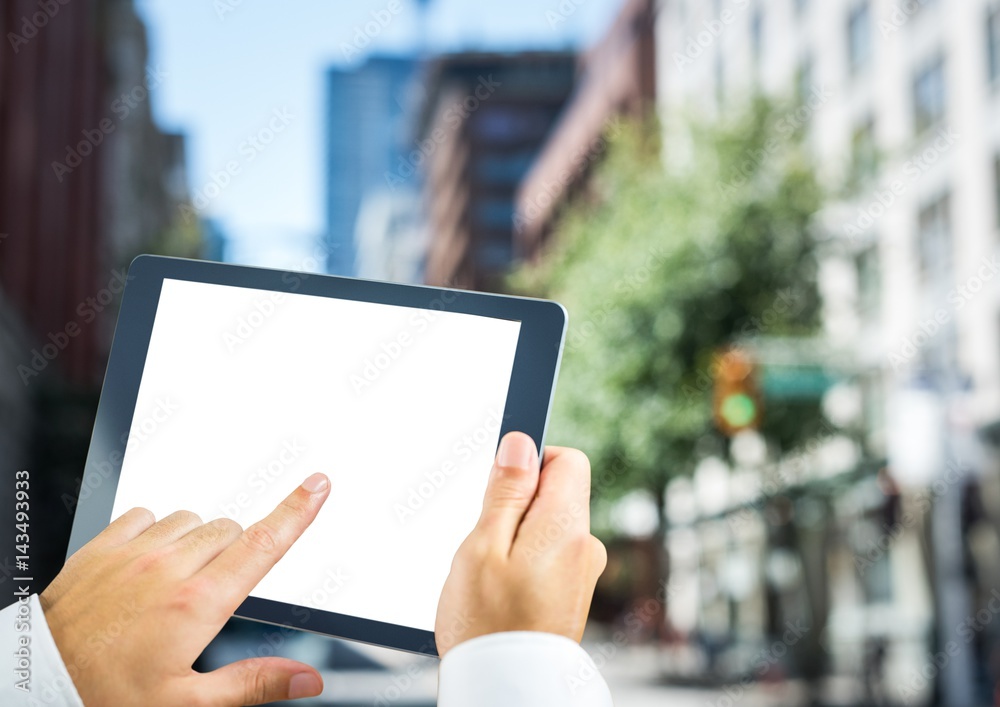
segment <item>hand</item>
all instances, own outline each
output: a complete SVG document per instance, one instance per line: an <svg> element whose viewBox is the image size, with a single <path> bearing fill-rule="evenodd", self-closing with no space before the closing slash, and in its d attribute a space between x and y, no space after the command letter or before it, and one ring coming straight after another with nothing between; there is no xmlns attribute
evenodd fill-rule
<svg viewBox="0 0 1000 707"><path fill-rule="evenodd" d="M242 705L313 696L322 692L322 681L315 669L292 660L274 657L246 659L203 675L192 670L192 664L249 593L312 522L331 490L328 478L318 473L307 479L267 517L244 531L236 522L223 518L203 524L196 514L181 510L157 522L148 510L132 508L71 557L40 599L50 631L83 702L88 705Z"/></svg>
<svg viewBox="0 0 1000 707"><path fill-rule="evenodd" d="M436 645L441 656L457 644L484 634L516 630L549 632L580 641L597 580L607 564L605 546L590 533L589 499L590 491L590 465L585 455L577 449L546 447L546 463L540 474L535 444L525 433L511 432L502 439L491 474L479 522L457 552L438 607L435 630Z"/></svg>

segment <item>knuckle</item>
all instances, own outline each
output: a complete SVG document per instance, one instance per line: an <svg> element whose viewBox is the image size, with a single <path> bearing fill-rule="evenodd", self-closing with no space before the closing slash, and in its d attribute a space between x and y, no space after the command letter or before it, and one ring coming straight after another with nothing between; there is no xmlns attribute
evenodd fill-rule
<svg viewBox="0 0 1000 707"><path fill-rule="evenodd" d="M164 519L164 523L168 521L172 524L177 525L201 525L203 522L199 515L191 511L185 510L179 510L169 516L168 518Z"/></svg>
<svg viewBox="0 0 1000 707"><path fill-rule="evenodd" d="M563 456L568 464L572 467L580 470L588 476L590 475L591 469L590 461L587 455L579 449L570 448L563 451Z"/></svg>
<svg viewBox="0 0 1000 707"><path fill-rule="evenodd" d="M135 567L140 573L151 572L160 570L168 564L174 553L169 545L152 549L137 556L134 560Z"/></svg>
<svg viewBox="0 0 1000 707"><path fill-rule="evenodd" d="M228 518L219 518L208 523L206 527L210 530L210 536L213 541L222 541L230 538L234 539L240 535L243 531L242 527L234 521Z"/></svg>
<svg viewBox="0 0 1000 707"><path fill-rule="evenodd" d="M482 564L490 556L492 545L487 537L479 533L473 532L466 539L462 544L456 554L456 560L460 559L463 562L473 562L477 564Z"/></svg>
<svg viewBox="0 0 1000 707"><path fill-rule="evenodd" d="M497 471L500 477L507 478L521 479L530 476L534 471L528 467L519 465L506 465L502 464L497 461L496 466Z"/></svg>
<svg viewBox="0 0 1000 707"><path fill-rule="evenodd" d="M202 605L207 597L212 593L208 582L200 577L193 577L178 585L173 595L172 602L175 607L185 612L189 611L193 608Z"/></svg>
<svg viewBox="0 0 1000 707"><path fill-rule="evenodd" d="M590 536L592 547L592 552L596 561L596 565L602 573L607 566L608 556L606 547L601 540L593 536Z"/></svg>
<svg viewBox="0 0 1000 707"><path fill-rule="evenodd" d="M258 663L254 662L247 665L244 680L245 693L244 696L244 704L261 704L268 701L269 691L269 686L267 674Z"/></svg>
<svg viewBox="0 0 1000 707"><path fill-rule="evenodd" d="M579 554L580 557L586 557L588 553L593 552L593 548L592 541L596 539L587 532L573 532L568 534L567 542L571 551L575 554Z"/></svg>
<svg viewBox="0 0 1000 707"><path fill-rule="evenodd" d="M149 509L142 507L137 507L129 510L122 516L128 518L128 520L143 523L150 526L156 522L155 515Z"/></svg>
<svg viewBox="0 0 1000 707"><path fill-rule="evenodd" d="M267 554L275 552L278 547L278 536L276 531L264 522L260 521L247 528L241 535L241 540L250 550Z"/></svg>
<svg viewBox="0 0 1000 707"><path fill-rule="evenodd" d="M531 472L513 467L501 468L501 472L494 484L490 496L494 505L501 504L515 504L522 505L533 496L534 487L531 481Z"/></svg>
<svg viewBox="0 0 1000 707"><path fill-rule="evenodd" d="M177 513L183 520L192 522L203 523L202 519L198 514L191 511L186 510L182 510Z"/></svg>
<svg viewBox="0 0 1000 707"><path fill-rule="evenodd" d="M308 513L311 506L310 501L301 493L294 493L281 503L285 508L291 511L291 515L297 517L305 515Z"/></svg>

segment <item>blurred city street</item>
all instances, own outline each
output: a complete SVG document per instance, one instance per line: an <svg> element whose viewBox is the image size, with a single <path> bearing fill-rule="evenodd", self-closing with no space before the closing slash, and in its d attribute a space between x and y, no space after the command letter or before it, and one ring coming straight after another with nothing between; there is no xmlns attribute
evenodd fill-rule
<svg viewBox="0 0 1000 707"><path fill-rule="evenodd" d="M608 567L597 581L584 641L620 707L769 705L1000 706L1000 273L1000 0L367 0L352 3L137 0L10 0L0 10L5 45L0 60L0 462L0 527L14 527L13 470L32 469L37 552L32 591L42 591L62 567L85 464L129 262L144 253L328 275L556 300L570 313L545 442L584 450L591 464L591 528L607 549ZM316 665L328 680L319 705L433 705L438 685L435 661L289 630L276 646L265 629L233 619L198 660L197 669L219 667L263 648ZM12 548L0 546L0 590L10 587Z"/></svg>

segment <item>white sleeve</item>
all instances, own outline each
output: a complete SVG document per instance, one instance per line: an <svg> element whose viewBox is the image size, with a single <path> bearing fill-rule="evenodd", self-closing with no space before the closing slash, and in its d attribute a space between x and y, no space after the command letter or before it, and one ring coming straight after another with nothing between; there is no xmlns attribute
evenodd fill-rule
<svg viewBox="0 0 1000 707"><path fill-rule="evenodd" d="M0 705L9 706L84 707L50 632L37 595L20 599L0 612Z"/></svg>
<svg viewBox="0 0 1000 707"><path fill-rule="evenodd" d="M508 707L513 704L522 707L611 707L613 703L609 689L590 657L579 644L566 637L540 632L506 632L477 637L452 648L443 658L439 673L438 707Z"/></svg>

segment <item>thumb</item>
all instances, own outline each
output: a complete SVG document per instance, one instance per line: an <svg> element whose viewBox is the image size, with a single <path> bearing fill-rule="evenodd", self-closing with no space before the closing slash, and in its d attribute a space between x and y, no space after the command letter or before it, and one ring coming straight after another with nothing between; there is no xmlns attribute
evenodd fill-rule
<svg viewBox="0 0 1000 707"><path fill-rule="evenodd" d="M512 543L518 528L537 491L539 479L539 461L534 441L528 435L521 432L509 432L501 441L486 490L483 509L477 528L495 540L502 542L508 548Z"/></svg>
<svg viewBox="0 0 1000 707"><path fill-rule="evenodd" d="M262 657L239 661L200 676L198 686L205 703L219 706L258 705L275 701L295 699L319 695L323 689L323 682L318 672L309 666L293 660L277 657Z"/></svg>

